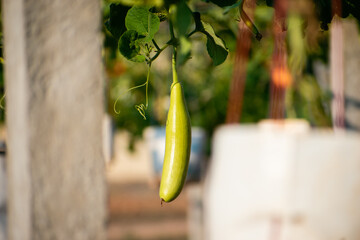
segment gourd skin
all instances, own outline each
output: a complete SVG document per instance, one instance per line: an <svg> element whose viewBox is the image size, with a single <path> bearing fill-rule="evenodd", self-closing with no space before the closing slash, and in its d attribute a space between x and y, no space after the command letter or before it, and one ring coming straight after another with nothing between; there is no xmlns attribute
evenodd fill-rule
<svg viewBox="0 0 360 240"><path fill-rule="evenodd" d="M186 178L189 161L191 144L191 129L190 120L184 97L182 87L179 81L174 81L171 87L170 102L170 106L167 118L166 127L166 135L165 154L162 175L159 194L162 201L169 202L175 199L180 194Z"/></svg>

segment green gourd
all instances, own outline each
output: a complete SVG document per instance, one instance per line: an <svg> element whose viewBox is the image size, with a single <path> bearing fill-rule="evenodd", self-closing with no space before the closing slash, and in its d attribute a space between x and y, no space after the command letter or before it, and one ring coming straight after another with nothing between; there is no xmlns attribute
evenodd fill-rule
<svg viewBox="0 0 360 240"><path fill-rule="evenodd" d="M183 187L186 177L188 168L191 144L191 128L190 119L184 96L182 86L178 80L176 69L175 60L173 57L173 82L171 86L170 101L170 107L168 113L166 125L166 136L165 153L159 194L162 202L169 202L175 199L180 193Z"/></svg>

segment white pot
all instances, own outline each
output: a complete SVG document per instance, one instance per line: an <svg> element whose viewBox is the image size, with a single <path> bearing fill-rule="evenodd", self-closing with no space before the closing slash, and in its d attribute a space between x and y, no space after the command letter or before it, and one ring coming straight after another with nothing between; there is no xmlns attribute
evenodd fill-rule
<svg viewBox="0 0 360 240"><path fill-rule="evenodd" d="M304 122L292 122L285 121L280 124L272 122L259 125L246 126L242 125L224 126L217 130L213 140L213 155L211 160L209 173L206 178L204 201L205 240L338 240L360 240L360 135L352 133L344 133L336 134L330 130L318 131L311 130Z"/></svg>

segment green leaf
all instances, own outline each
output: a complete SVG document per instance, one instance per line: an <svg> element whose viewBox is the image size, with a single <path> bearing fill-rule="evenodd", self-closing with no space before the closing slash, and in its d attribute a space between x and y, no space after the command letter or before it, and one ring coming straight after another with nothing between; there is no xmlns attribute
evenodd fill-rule
<svg viewBox="0 0 360 240"><path fill-rule="evenodd" d="M153 39L155 34L159 29L160 20L156 14L149 12L149 8L145 7L135 6L129 10L125 19L125 24L127 29L136 31L139 35L144 36L144 37L141 41L145 43L149 42Z"/></svg>
<svg viewBox="0 0 360 240"><path fill-rule="evenodd" d="M190 40L189 42L189 39L181 35L179 43L178 55L178 59L177 59L179 64L181 65L185 63L190 57L191 53L191 49L192 45Z"/></svg>
<svg viewBox="0 0 360 240"><path fill-rule="evenodd" d="M168 12L166 8L164 7L156 8L158 7L153 7L149 9L149 11L157 15L160 21L161 22L162 22L168 19Z"/></svg>
<svg viewBox="0 0 360 240"><path fill-rule="evenodd" d="M208 53L212 59L215 66L219 65L225 61L227 57L228 53L228 51L222 47L216 44L216 43L212 38L208 37L207 42L207 49Z"/></svg>
<svg viewBox="0 0 360 240"><path fill-rule="evenodd" d="M105 25L108 31L117 39L119 39L124 32L126 31L125 22L125 17L130 7L124 6L120 4L111 4L110 7L110 15L109 19L105 22Z"/></svg>
<svg viewBox="0 0 360 240"><path fill-rule="evenodd" d="M119 41L119 50L123 56L127 58L129 60L136 62L144 62L145 60L145 56L141 55L140 52L141 47L140 49L139 41L141 38L137 32L133 30L127 30L121 37Z"/></svg>
<svg viewBox="0 0 360 240"><path fill-rule="evenodd" d="M214 65L218 65L222 63L226 60L228 54L228 50L223 40L218 36L216 34L214 30L211 25L205 22L201 21L201 24L203 29L201 32L205 34L207 37L207 49L208 53L212 59L214 64Z"/></svg>
<svg viewBox="0 0 360 240"><path fill-rule="evenodd" d="M212 59L214 64L214 65L218 65L222 63L226 60L228 54L228 50L223 40L218 36L216 34L214 30L211 25L201 20L201 18L200 13L194 11L193 16L196 27L196 31L204 33L207 37L207 49L208 53Z"/></svg>
<svg viewBox="0 0 360 240"><path fill-rule="evenodd" d="M182 35L182 36L186 35L191 24L192 16L192 12L184 1L180 1L177 5L172 5L174 6L171 10L173 16L172 17L172 21L173 19L174 26L180 36Z"/></svg>

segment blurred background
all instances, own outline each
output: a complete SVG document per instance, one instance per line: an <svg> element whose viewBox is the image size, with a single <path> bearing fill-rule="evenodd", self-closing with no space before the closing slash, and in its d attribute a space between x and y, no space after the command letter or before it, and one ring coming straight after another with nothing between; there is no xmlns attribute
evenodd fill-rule
<svg viewBox="0 0 360 240"><path fill-rule="evenodd" d="M191 58L178 68L179 79L182 83L193 129L190 165L185 189L174 202L161 206L158 193L165 143L165 124L170 101L171 69L171 48L166 49L152 65L148 93L149 104L145 112L145 120L134 107L145 102L146 92L144 87L126 91L147 81L147 64L128 61L118 52L118 40L104 27L110 16L110 4L126 4L126 1L103 0L102 5L102 22L105 111L103 122L103 147L106 164L107 194L107 235L109 240L249 239L254 240L309 239L360 239L360 206L358 202L360 195L360 67L359 3L344 0L341 11L331 7L331 1L259 1L245 0L244 10L253 21L263 38L259 42L241 18L236 8L226 14L216 1L189 0L188 5L192 11L202 13L202 19L212 25L217 35L223 39L229 52L225 62L216 67L207 53L205 36L197 33L192 36ZM156 38L159 45L165 45L169 34L167 22L161 22ZM5 187L0 187L0 225L5 229ZM3 70L2 34L0 40L0 95L5 96ZM0 161L0 181L5 182L5 160ZM5 130L5 109L0 111L0 120ZM1 97L1 109L7 106ZM0 137L5 142L6 132ZM115 100L117 109L120 113L114 111Z"/></svg>
<svg viewBox="0 0 360 240"><path fill-rule="evenodd" d="M298 157L297 151L323 129L326 139L336 142L333 150L337 153L343 149L344 139L335 140L331 108L333 97L330 66L331 44L330 23L332 15L331 2L289 1L288 14L284 21L285 27L280 38L274 28L276 22L275 7L260 1L243 5L263 37L260 41L238 22L239 14L236 10L223 15L224 9L215 4L189 0L190 9L201 13L204 20L210 23L229 49L229 55L223 64L215 67L206 51L205 38L199 34L193 35L192 56L178 71L183 85L193 128L193 142L188 180L184 191L174 203L159 207L157 194L164 146L164 128L169 102L169 92L171 80L170 50L164 52L152 66L149 91L149 107L146 112L146 121L141 117L134 107L145 100L145 89L141 88L130 92L124 92L129 88L146 82L147 65L126 61L117 50L117 42L105 28L104 58L107 76L107 109L114 130L114 147L108 165L108 178L110 186L109 239L335 239L333 235L317 236L299 234L293 238L285 238L280 227L286 225L282 213L287 210L279 209L279 199L273 201L269 195L292 195L291 189L296 189L292 180L295 170L290 165L303 160L311 169L311 161L324 158L322 150L315 151L324 144L320 139L306 149L313 157ZM230 215L246 215L243 210L254 207L243 198L259 199L261 195L244 194L253 185L266 192L270 210L276 212L270 214L268 222L244 219L246 227L241 228L240 220ZM359 54L360 39L358 31L359 25L355 17L351 15L343 21L344 46L336 45L340 52L336 58L344 57L346 47ZM169 34L167 23L161 23L157 39L162 45ZM261 165L271 171L279 171L277 180L261 175ZM237 95L238 116L232 117L231 94ZM338 64L337 69L349 68L352 60L359 65L359 55L351 57L346 56L345 68ZM347 82L356 81L357 100L360 94L359 75L347 76ZM232 205L226 192L226 185L234 189L228 191L239 201ZM299 119L265 123L258 125L260 120L269 119ZM110 1L103 4L105 22L109 14ZM341 125L339 129L359 130L348 121L346 125ZM114 102L120 95L119 114L114 114ZM242 88L233 94L234 83L239 77ZM284 65L278 67L275 63L277 54L284 59ZM232 174L227 167L238 169L231 181L225 177ZM351 159L359 159L359 153L353 150L349 154ZM243 177L247 171L244 167L252 169L254 176ZM241 125L227 125L234 129L217 128L227 123ZM244 41L248 46L248 54L242 54L243 50ZM289 183L287 191L280 186L282 181ZM345 43L349 37L353 39L356 46ZM208 168L212 163L215 169L211 175ZM271 137L273 141L253 140ZM271 182L267 185L256 185L257 182ZM283 169L270 169L283 164ZM232 206L231 212L226 210L226 205ZM258 156L254 155L254 151L263 152ZM304 140L298 140L299 135L304 136ZM236 73L240 67L244 73ZM243 192L237 198L235 192ZM330 176L323 176L322 181L326 180ZM268 188L275 188L273 194ZM268 165L267 161L272 162L274 166ZM234 227L224 226L224 222ZM216 129L220 132L214 137ZM249 220L253 226L247 226ZM244 37L237 41L239 35ZM237 55L243 58L240 62ZM358 135L355 142L359 143ZM270 207L273 202L276 206Z"/></svg>

